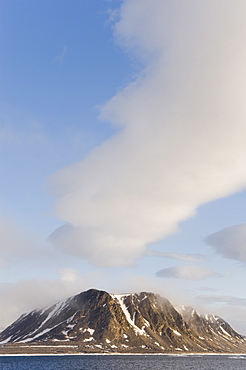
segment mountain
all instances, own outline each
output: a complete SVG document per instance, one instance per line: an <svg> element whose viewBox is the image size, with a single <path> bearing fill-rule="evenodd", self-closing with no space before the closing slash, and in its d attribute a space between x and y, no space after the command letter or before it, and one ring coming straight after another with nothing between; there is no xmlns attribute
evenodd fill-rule
<svg viewBox="0 0 246 370"><path fill-rule="evenodd" d="M245 337L239 334L225 321L217 315L200 315L191 307L180 306L177 310L182 316L184 320L195 335L196 335L201 339L209 343L209 347L218 352L218 347L223 351L229 351L229 347L232 352L235 351L235 343L240 349L240 343L244 341L246 343Z"/></svg>
<svg viewBox="0 0 246 370"><path fill-rule="evenodd" d="M0 352L10 353L15 352L19 353L26 352L90 352L124 352L133 353L160 352L164 353L215 352L246 352L246 339L237 333L222 319L217 316L206 316L198 315L194 309L182 307L176 310L168 300L156 294L143 292L136 294L117 295L94 289L91 289L40 310L35 310L22 316L0 334Z"/></svg>

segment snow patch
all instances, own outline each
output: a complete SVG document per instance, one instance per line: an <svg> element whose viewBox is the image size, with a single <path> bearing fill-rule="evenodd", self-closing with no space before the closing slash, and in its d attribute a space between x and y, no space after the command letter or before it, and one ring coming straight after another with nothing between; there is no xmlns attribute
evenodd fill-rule
<svg viewBox="0 0 246 370"><path fill-rule="evenodd" d="M53 326L52 328L50 328L46 329L41 332L37 334L33 337L28 338L20 341L20 343L26 343L32 341L37 338L45 334L54 328Z"/></svg>
<svg viewBox="0 0 246 370"><path fill-rule="evenodd" d="M93 340L95 338L92 337L84 339L84 342L88 342Z"/></svg>
<svg viewBox="0 0 246 370"><path fill-rule="evenodd" d="M71 324L67 325L67 328L71 329L70 330L74 328L76 325L77 324Z"/></svg>
<svg viewBox="0 0 246 370"><path fill-rule="evenodd" d="M173 329L172 330L174 333L175 334L179 336L181 336L181 334L177 331Z"/></svg>
<svg viewBox="0 0 246 370"><path fill-rule="evenodd" d="M148 320L144 319L145 325L148 327L150 327L150 324Z"/></svg>
<svg viewBox="0 0 246 370"><path fill-rule="evenodd" d="M91 335L92 337L93 333L94 335L95 329L87 328L86 332L87 330Z"/></svg>
<svg viewBox="0 0 246 370"><path fill-rule="evenodd" d="M78 311L77 311L74 313L75 314L71 316L71 317L67 319L67 323L69 323L73 320L75 316Z"/></svg>
<svg viewBox="0 0 246 370"><path fill-rule="evenodd" d="M11 336L4 340L0 342L1 344L5 344L8 343L8 340L9 342L12 336L11 334Z"/></svg>
<svg viewBox="0 0 246 370"><path fill-rule="evenodd" d="M124 314L128 322L133 328L136 333L140 335L146 335L145 330L144 332L143 328L141 329L137 326L131 318L130 314L125 304L124 305L124 300L126 296L127 295L111 295L113 299L116 299L119 303ZM135 312L133 318L135 318L135 314L136 314Z"/></svg>
<svg viewBox="0 0 246 370"><path fill-rule="evenodd" d="M221 331L226 335L231 337L231 336L221 325L220 327Z"/></svg>
<svg viewBox="0 0 246 370"><path fill-rule="evenodd" d="M142 301L146 299L147 297L147 295L146 295L140 300Z"/></svg>

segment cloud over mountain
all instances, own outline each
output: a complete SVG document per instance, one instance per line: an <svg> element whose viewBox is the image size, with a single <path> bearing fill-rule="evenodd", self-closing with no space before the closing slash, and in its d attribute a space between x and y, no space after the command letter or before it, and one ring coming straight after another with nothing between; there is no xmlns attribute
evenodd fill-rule
<svg viewBox="0 0 246 370"><path fill-rule="evenodd" d="M51 239L57 248L89 260L93 264L103 266L129 266L138 258L144 255L148 244L156 242L177 231L179 223L193 215L199 205L231 194L245 187L246 181L245 163L246 159L245 141L246 137L246 110L244 98L246 94L246 77L245 73L246 57L245 45L246 29L245 17L246 13L245 2L241 0L235 2L231 0L201 1L125 0L122 5L119 19L115 26L115 38L125 49L141 58L146 66L136 79L120 91L101 108L101 118L120 128L115 135L100 146L92 150L83 161L63 169L53 176L52 185L54 192L58 197L56 208L57 215L67 224L52 235Z"/></svg>

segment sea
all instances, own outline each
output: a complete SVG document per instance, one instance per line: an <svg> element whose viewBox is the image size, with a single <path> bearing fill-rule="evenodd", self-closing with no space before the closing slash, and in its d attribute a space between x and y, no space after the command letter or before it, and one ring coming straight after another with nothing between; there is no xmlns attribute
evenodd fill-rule
<svg viewBox="0 0 246 370"><path fill-rule="evenodd" d="M246 370L246 355L159 355L85 355L41 356L6 356L0 356L0 369L3 370L139 370L197 370Z"/></svg>

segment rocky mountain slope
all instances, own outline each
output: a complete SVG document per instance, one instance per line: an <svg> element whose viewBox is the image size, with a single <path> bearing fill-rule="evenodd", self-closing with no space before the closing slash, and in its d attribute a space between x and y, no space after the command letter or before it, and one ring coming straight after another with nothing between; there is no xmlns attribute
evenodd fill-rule
<svg viewBox="0 0 246 370"><path fill-rule="evenodd" d="M177 311L168 300L152 293L147 293L116 295L94 289L90 289L77 295L40 310L35 310L22 316L0 334L0 343L3 348L17 348L21 351L33 348L51 348L53 352L60 348L74 352L162 352L166 353L199 352L246 352L246 339L237 333L223 320L217 316L199 315L191 308L182 308Z"/></svg>

